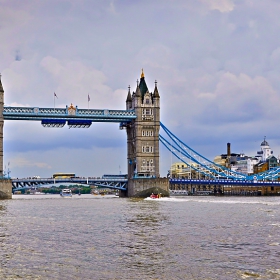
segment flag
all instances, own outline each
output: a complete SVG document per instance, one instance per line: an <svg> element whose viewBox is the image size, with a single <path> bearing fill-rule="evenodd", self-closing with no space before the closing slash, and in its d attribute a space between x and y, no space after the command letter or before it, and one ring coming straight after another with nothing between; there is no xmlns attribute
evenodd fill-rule
<svg viewBox="0 0 280 280"><path fill-rule="evenodd" d="M58 98L55 92L54 93L54 97Z"/></svg>
<svg viewBox="0 0 280 280"><path fill-rule="evenodd" d="M88 103L90 101L90 97L88 93Z"/></svg>

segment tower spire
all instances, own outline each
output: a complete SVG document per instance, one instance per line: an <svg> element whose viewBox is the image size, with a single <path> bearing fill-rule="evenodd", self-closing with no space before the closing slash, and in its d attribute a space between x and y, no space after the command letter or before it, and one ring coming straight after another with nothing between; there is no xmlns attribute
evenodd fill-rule
<svg viewBox="0 0 280 280"><path fill-rule="evenodd" d="M130 84L128 87L128 92L126 102L131 102L132 100L130 89Z"/></svg>
<svg viewBox="0 0 280 280"><path fill-rule="evenodd" d="M157 87L157 80L155 80L155 87L153 96L156 97L160 98L158 97L160 97L159 94Z"/></svg>
<svg viewBox="0 0 280 280"><path fill-rule="evenodd" d="M142 67L141 79L145 77L144 72Z"/></svg>
<svg viewBox="0 0 280 280"><path fill-rule="evenodd" d="M141 92L139 86L139 82L137 78L137 84L135 96L138 97L142 96L141 95Z"/></svg>

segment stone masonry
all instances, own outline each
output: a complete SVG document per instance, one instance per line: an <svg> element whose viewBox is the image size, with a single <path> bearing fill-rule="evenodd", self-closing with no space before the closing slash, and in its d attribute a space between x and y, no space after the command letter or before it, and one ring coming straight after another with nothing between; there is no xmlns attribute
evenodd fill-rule
<svg viewBox="0 0 280 280"><path fill-rule="evenodd" d="M161 189L166 191L168 194L168 180L161 180L159 172L159 141L160 119L160 97L157 86L157 82L155 82L154 92L149 92L145 79L143 69L140 80L140 84L137 80L136 91L131 94L129 87L126 103L126 109L135 111L137 118L126 126L127 136L128 183L128 187L127 196L137 196L137 192L142 192L146 189L151 189L161 186Z"/></svg>

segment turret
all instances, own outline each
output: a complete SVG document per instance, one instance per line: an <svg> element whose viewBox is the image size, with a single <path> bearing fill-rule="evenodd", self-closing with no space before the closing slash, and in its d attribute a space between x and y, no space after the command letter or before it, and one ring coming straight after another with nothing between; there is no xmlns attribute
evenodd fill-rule
<svg viewBox="0 0 280 280"><path fill-rule="evenodd" d="M157 81L155 81L155 86L153 95L153 99L154 105L155 107L159 107L159 101L160 97L157 87Z"/></svg>
<svg viewBox="0 0 280 280"><path fill-rule="evenodd" d="M128 88L128 92L126 102L126 109L129 110L132 108L132 97L130 91L130 85Z"/></svg>
<svg viewBox="0 0 280 280"><path fill-rule="evenodd" d="M137 87L136 88L135 97L141 97L141 92L139 86L139 82L137 79Z"/></svg>

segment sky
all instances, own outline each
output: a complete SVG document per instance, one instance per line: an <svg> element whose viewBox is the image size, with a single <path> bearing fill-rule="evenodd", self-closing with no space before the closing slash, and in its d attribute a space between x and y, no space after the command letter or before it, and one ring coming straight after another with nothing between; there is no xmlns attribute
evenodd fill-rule
<svg viewBox="0 0 280 280"><path fill-rule="evenodd" d="M80 108L87 108L90 94L90 109L124 109L129 84L134 92L143 67L149 91L153 91L156 79L160 96L162 123L185 143L193 149L211 160L217 155L226 153L227 143L231 143L231 152L255 156L265 136L276 157L280 154L280 35L280 0L157 0L153 1L103 0L50 0L46 1L28 0L0 0L0 71L4 94L5 106L30 106L50 108L54 106L54 91L57 95L55 107L64 108L72 103ZM24 177L35 176L48 177L57 172L72 172L79 176L101 176L105 174L127 174L126 131L119 129L118 124L94 123L87 129L43 128L39 122L25 121L4 121L4 168L10 170L10 177ZM164 178L171 164L176 161L160 143L160 173Z"/></svg>

